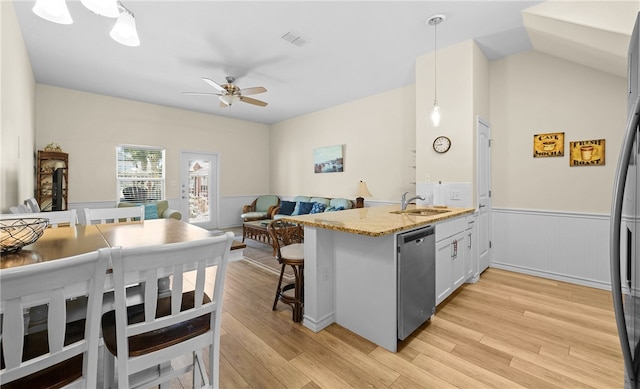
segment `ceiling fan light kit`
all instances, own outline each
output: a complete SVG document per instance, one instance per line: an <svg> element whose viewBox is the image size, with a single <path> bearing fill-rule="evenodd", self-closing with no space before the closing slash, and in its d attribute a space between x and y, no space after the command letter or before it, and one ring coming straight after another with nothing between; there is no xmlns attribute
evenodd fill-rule
<svg viewBox="0 0 640 389"><path fill-rule="evenodd" d="M428 25L434 25L434 100L433 107L431 111L430 118L433 126L437 128L440 124L441 118L441 112L440 107L437 102L437 25L446 20L446 16L442 14L435 14L430 17L427 21Z"/></svg>
<svg viewBox="0 0 640 389"><path fill-rule="evenodd" d="M248 97L245 95L253 95L267 92L266 88L262 87L239 88L238 86L234 84L235 78L227 75L226 79L227 83L221 85L208 78L203 77L202 80L220 93L185 92L182 94L193 95L209 95L217 96L220 101L220 107L224 108L229 107L238 101L262 107L269 105L266 102Z"/></svg>
<svg viewBox="0 0 640 389"><path fill-rule="evenodd" d="M111 38L121 44L132 47L139 46L140 42L137 31L133 13L129 10L118 0L81 0L81 3L92 12L98 15L113 18L118 18L113 28L110 33ZM73 20L70 14L65 0L37 0L32 10L37 16L49 21L60 24L72 24Z"/></svg>

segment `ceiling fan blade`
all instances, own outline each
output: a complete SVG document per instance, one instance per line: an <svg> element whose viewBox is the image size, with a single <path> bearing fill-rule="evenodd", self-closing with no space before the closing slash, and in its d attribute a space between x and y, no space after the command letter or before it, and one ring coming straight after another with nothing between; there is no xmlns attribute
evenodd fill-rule
<svg viewBox="0 0 640 389"><path fill-rule="evenodd" d="M222 101L220 101L219 106L221 108L226 108L230 105L228 105Z"/></svg>
<svg viewBox="0 0 640 389"><path fill-rule="evenodd" d="M244 95L251 95L263 93L267 92L267 90L263 87L253 87L249 88L245 88L240 90L241 94Z"/></svg>
<svg viewBox="0 0 640 389"><path fill-rule="evenodd" d="M189 95L198 95L215 96L220 96L221 94L214 93L210 93L194 92L182 92L182 94Z"/></svg>
<svg viewBox="0 0 640 389"><path fill-rule="evenodd" d="M268 105L268 103L255 99L243 96L240 96L240 101L251 104L259 106L264 107Z"/></svg>
<svg viewBox="0 0 640 389"><path fill-rule="evenodd" d="M223 89L223 87L212 80L208 78L204 78L203 76L202 80L206 83L213 87L224 94L226 94L228 93L224 87Z"/></svg>

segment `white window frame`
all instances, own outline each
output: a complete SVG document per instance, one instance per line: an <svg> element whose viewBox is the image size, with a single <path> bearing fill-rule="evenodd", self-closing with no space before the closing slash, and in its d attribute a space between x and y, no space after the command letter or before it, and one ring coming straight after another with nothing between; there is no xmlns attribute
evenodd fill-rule
<svg viewBox="0 0 640 389"><path fill-rule="evenodd" d="M165 149L157 146L145 146L137 145L121 144L116 146L116 197L118 202L125 202L142 203L165 199L165 183L166 179L165 168L166 157L165 156ZM160 153L160 157L154 170L151 162L147 159L146 166L141 166L145 163L141 160L136 161L135 158L124 159L122 155L121 149L128 149L136 151L156 151ZM143 190L136 190L133 196L131 192L126 195L123 192L123 188L132 187L140 188ZM130 166L135 163L136 167L127 170L126 166ZM133 171L135 168L142 169L138 172Z"/></svg>

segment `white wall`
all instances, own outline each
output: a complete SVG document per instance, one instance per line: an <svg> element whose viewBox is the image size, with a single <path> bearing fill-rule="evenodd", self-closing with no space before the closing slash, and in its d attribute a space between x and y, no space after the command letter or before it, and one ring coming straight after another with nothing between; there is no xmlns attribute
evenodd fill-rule
<svg viewBox="0 0 640 389"><path fill-rule="evenodd" d="M415 192L413 162L415 143L415 86L407 86L271 125L270 131L271 167L271 192L284 196L309 195L355 199L359 180L365 181L373 197L364 201L400 201L401 194L405 191ZM344 172L315 174L313 167L313 150L318 147L344 144Z"/></svg>
<svg viewBox="0 0 640 389"><path fill-rule="evenodd" d="M491 82L491 107L493 174L493 206L501 208L510 208L609 214L613 179L626 119L626 79L534 51L530 51L492 62L490 70ZM569 141L606 139L606 166L569 167ZM532 158L533 134L565 132L565 157Z"/></svg>
<svg viewBox="0 0 640 389"><path fill-rule="evenodd" d="M38 84L37 93L36 145L38 149L51 142L58 142L64 151L69 153L69 203L116 201L115 158L115 147L119 144L158 146L166 148L166 197L171 200L179 198L179 170L180 152L185 151L216 153L220 154L220 196L269 193L269 129L267 125L100 95Z"/></svg>
<svg viewBox="0 0 640 389"><path fill-rule="evenodd" d="M22 203L24 199L34 196L34 172L33 168L35 127L34 123L35 111L35 82L21 32L17 20L12 2L0 1L0 56L2 60L0 64L0 136L1 140L0 153L0 212L7 212L9 207Z"/></svg>
<svg viewBox="0 0 640 389"><path fill-rule="evenodd" d="M418 182L465 182L472 185L475 178L475 158L476 118L479 115L487 120L489 115L489 63L475 43L470 40L437 51L437 98L442 114L442 120L439 127L434 127L429 119L434 100L434 53L425 54L416 60L416 123L417 163L416 178ZM448 136L452 143L451 149L445 154L436 153L432 146L434 139L440 135ZM473 199L475 199L475 189L472 189Z"/></svg>

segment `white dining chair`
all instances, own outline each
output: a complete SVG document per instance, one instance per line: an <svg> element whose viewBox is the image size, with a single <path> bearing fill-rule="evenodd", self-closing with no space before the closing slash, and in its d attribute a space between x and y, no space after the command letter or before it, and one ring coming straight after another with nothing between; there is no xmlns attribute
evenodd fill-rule
<svg viewBox="0 0 640 389"><path fill-rule="evenodd" d="M3 364L0 373L1 388L69 387L94 388L97 384L99 332L105 274L110 255L107 248L77 256L0 270L0 313L2 317L1 341ZM23 312L33 307L48 305L46 331L26 333ZM69 323L66 319L66 300L88 295L88 313L85 319Z"/></svg>
<svg viewBox="0 0 640 389"><path fill-rule="evenodd" d="M144 206L137 207L107 208L92 209L88 208L84 208L85 218L85 222L87 225L94 224L115 223L119 223L122 219L128 222L133 221L144 221Z"/></svg>
<svg viewBox="0 0 640 389"><path fill-rule="evenodd" d="M219 388L219 358L220 342L219 337L225 276L229 252L234 236L230 231L223 235L192 241L135 248L111 248L115 302L115 309L104 314L102 320L102 330L105 349L105 387L113 387L116 374L119 388L147 387L155 386L192 371L194 387ZM133 282L144 282L144 304L126 307L126 286ZM173 276L171 296L159 297L157 285L158 278ZM172 367L172 359L188 353L192 355L187 366ZM186 287L191 283L183 278L186 272L196 270L194 288ZM211 376L207 374L201 350L208 346L208 366ZM153 377L142 376L138 373L160 365L164 369L152 369ZM208 268L215 265L215 273Z"/></svg>
<svg viewBox="0 0 640 389"><path fill-rule="evenodd" d="M55 228L61 225L67 225L74 226L78 224L77 211L78 210L74 209L63 211L39 212L34 213L4 214L0 215L0 220L6 219L21 218L45 218L49 219L49 226Z"/></svg>

